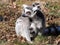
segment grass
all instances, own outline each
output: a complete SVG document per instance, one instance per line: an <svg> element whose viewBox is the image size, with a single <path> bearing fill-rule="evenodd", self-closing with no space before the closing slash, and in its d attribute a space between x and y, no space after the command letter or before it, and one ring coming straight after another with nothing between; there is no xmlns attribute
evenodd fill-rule
<svg viewBox="0 0 60 45"><path fill-rule="evenodd" d="M60 12L57 12L60 10L60 6L58 2L47 2L45 6L47 8L50 10L49 15L60 15Z"/></svg>
<svg viewBox="0 0 60 45"><path fill-rule="evenodd" d="M52 37L50 38L45 36L38 36L34 40L33 44L29 44L25 42L25 43L22 43L20 41L18 41L18 39L14 40L14 42L9 42L9 43L6 42L4 40L0 40L0 45L6 45L7 44L7 45L11 45L12 44L12 45L54 45L50 43L54 40L51 39ZM12 28L12 26L9 26L9 24L15 24L16 19L14 19L14 21L12 20L12 18L18 18L13 16L17 16L21 14L14 14L19 11L16 11L16 12L14 10L8 9L7 10L9 10L8 13L7 13L7 11L5 10L6 8L3 8L4 7L3 5L0 5L0 8L2 8L0 11L0 15L6 16L4 14L7 13L10 16L10 19L11 21L8 22L8 23L4 24L4 22L0 22L0 27L2 27L2 29L0 30L1 33L1 30L3 30L3 32L5 35L4 30L6 29L6 30L8 29L10 31L12 30L10 28ZM53 2L47 1L45 2L47 4L44 6L49 9L50 11L49 11L48 15L57 15L57 16L60 16L60 11L59 10L60 10L60 4L58 2L55 2L53 3ZM20 6L25 3L25 4L31 4L32 2L30 2L28 1L26 2L24 1L24 2L21 2L21 1L17 2L17 5L20 5ZM6 28L3 30L3 28ZM45 0L43 0L44 2ZM8 33L9 34L10 32ZM8 23L10 23L8 24ZM21 9L21 8L20 8ZM20 13L20 12L19 12ZM14 26L13 26L14 27ZM8 28L9 28L9 29Z"/></svg>

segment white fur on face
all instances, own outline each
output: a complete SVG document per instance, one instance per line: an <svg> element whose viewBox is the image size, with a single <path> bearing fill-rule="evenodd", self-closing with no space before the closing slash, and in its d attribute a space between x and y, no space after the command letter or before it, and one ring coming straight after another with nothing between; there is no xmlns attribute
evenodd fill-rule
<svg viewBox="0 0 60 45"><path fill-rule="evenodd" d="M28 9L25 9L25 15L27 16L31 16L32 11Z"/></svg>
<svg viewBox="0 0 60 45"><path fill-rule="evenodd" d="M32 12L32 7L27 5L23 5L23 14L24 12L25 16L29 16L27 17L31 16L33 11Z"/></svg>
<svg viewBox="0 0 60 45"><path fill-rule="evenodd" d="M37 7L36 5L35 7L33 7L32 11L33 9L33 12L39 9Z"/></svg>
<svg viewBox="0 0 60 45"><path fill-rule="evenodd" d="M33 12L37 10L40 10L39 6L40 8L40 4L37 2L32 4L33 6L32 11L33 9Z"/></svg>

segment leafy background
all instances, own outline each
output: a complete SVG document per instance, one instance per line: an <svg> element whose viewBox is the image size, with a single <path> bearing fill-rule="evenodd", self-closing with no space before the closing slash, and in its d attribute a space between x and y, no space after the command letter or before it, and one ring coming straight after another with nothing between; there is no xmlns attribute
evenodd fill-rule
<svg viewBox="0 0 60 45"><path fill-rule="evenodd" d="M16 8L8 7L11 5L3 4L4 5L0 4L0 16L2 16L3 20L4 21L0 21L0 45L58 45L58 42L60 42L60 35L58 36L47 36L49 37L43 36L38 36L34 39L33 44L29 44L26 42L21 42L21 39L19 40L16 35L15 30L15 23L17 18L21 15L21 11L22 7L21 8L22 4L26 4L31 5L31 2L32 4L35 0L34 1L30 0L31 1L27 0L29 1L21 0L23 1L19 1L15 2L17 3L16 7L17 6ZM41 6L41 10L43 13L45 17L46 21L46 27L54 23L58 25L60 25L60 0L39 0L41 5L39 6Z"/></svg>

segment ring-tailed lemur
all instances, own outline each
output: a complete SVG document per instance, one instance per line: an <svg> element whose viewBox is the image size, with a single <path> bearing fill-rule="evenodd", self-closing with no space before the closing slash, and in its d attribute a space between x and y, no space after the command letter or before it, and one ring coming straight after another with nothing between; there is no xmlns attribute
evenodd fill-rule
<svg viewBox="0 0 60 45"><path fill-rule="evenodd" d="M30 36L30 29L29 31L30 24L29 17L27 16L31 15L32 11L31 11L29 6L25 5L23 5L23 12L19 18L17 20L15 25L15 29L17 36L23 36L21 37L26 38L27 42L32 43Z"/></svg>
<svg viewBox="0 0 60 45"><path fill-rule="evenodd" d="M33 37L38 34L41 35L42 32L45 28L45 18L43 14L40 10L40 4L37 2L36 2L32 4L32 7L33 13L36 13L30 17L32 20L31 25L29 29L33 31L30 32L34 35ZM40 32L41 32L41 33L40 34Z"/></svg>

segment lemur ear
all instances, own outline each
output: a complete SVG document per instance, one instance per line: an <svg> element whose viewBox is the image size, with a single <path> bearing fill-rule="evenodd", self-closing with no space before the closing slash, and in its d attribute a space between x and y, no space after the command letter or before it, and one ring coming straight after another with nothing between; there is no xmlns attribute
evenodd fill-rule
<svg viewBox="0 0 60 45"><path fill-rule="evenodd" d="M35 7L35 3L33 3L32 6Z"/></svg>
<svg viewBox="0 0 60 45"><path fill-rule="evenodd" d="M25 8L29 6L25 4L24 4L23 3L22 8Z"/></svg>

